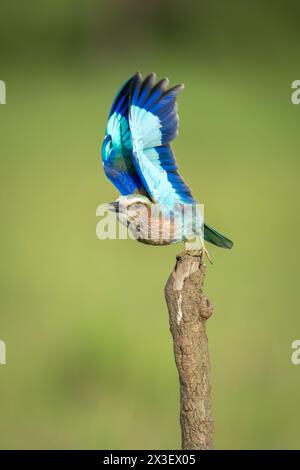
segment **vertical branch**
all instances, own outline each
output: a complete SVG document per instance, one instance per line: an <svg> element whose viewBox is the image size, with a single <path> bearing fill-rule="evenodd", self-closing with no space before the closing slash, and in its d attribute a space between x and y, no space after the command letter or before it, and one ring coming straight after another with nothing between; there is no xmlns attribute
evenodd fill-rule
<svg viewBox="0 0 300 470"><path fill-rule="evenodd" d="M210 365L207 336L205 329L205 322L212 315L213 307L202 291L205 274L205 268L202 253L198 251L185 251L177 257L176 265L165 286L165 295L169 313L170 330L173 338L175 360L178 371L180 384L180 418L183 449L213 449L213 422L211 410L211 396Z"/></svg>

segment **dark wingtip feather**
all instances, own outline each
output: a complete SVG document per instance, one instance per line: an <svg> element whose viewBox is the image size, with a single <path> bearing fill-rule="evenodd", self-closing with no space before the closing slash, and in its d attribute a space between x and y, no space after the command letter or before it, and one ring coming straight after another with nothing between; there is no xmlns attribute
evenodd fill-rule
<svg viewBox="0 0 300 470"><path fill-rule="evenodd" d="M165 91L169 84L169 80L167 78L163 78L155 85L151 91L152 92L156 92L154 91L161 90L163 92Z"/></svg>
<svg viewBox="0 0 300 470"><path fill-rule="evenodd" d="M110 117L115 111L123 113L123 114L127 112L128 106L128 102L130 91L134 85L137 81L137 80L141 80L142 82L142 77L140 73L141 72L136 72L135 75L131 76L122 86L119 90L114 99L112 105L110 109L109 116Z"/></svg>
<svg viewBox="0 0 300 470"><path fill-rule="evenodd" d="M142 106L149 92L154 85L154 84L156 80L156 74L154 73L150 73L143 81L141 85L138 97L138 103L141 107Z"/></svg>
<svg viewBox="0 0 300 470"><path fill-rule="evenodd" d="M185 85L182 83L179 84L173 88L178 88L178 91L183 91L181 90L185 89Z"/></svg>
<svg viewBox="0 0 300 470"><path fill-rule="evenodd" d="M157 78L157 76L155 72L151 72L145 79L146 80L148 79L149 80L150 78L151 82L155 82Z"/></svg>
<svg viewBox="0 0 300 470"><path fill-rule="evenodd" d="M165 96L167 94L173 94L175 96L181 91L184 89L184 85L182 84L180 84L175 86L170 88L171 89L166 90L163 96Z"/></svg>

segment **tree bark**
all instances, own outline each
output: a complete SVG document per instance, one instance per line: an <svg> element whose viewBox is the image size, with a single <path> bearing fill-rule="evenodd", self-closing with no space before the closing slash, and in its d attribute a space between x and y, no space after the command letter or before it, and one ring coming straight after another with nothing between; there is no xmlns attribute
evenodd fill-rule
<svg viewBox="0 0 300 470"><path fill-rule="evenodd" d="M205 267L202 253L198 251L185 251L177 257L176 265L165 286L165 295L169 313L170 330L173 338L175 360L178 371L180 384L180 417L182 441L182 449L197 449L204 450L213 448L213 422L211 408L211 394L210 363L207 337L205 327L206 320L212 315L213 307L211 303L203 293L202 289L205 275Z"/></svg>

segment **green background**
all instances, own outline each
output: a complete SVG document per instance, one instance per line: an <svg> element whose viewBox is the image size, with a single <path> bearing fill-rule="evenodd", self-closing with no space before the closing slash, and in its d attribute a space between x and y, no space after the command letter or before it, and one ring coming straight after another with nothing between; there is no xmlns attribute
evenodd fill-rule
<svg viewBox="0 0 300 470"><path fill-rule="evenodd" d="M0 337L7 345L7 365L0 366L0 448L34 448L163 449L180 447L178 385L163 289L181 246L153 247L130 241L96 239L96 206L115 199L118 193L104 175L99 155L109 107L118 88L136 70L170 77L172 86L183 81L187 88L179 95L180 133L173 145L181 172L199 201L205 204L206 220L236 242L232 252L209 247L215 265L208 266L205 290L215 306L214 314L207 324L212 365L213 403L216 447L237 449L274 448L300 448L300 366L291 365L292 341L300 338L299 284L299 133L300 107L291 103L291 82L299 78L299 9L294 2L207 2L69 1L47 0L37 3L32 0L22 3L2 2L0 20L0 78L7 84L7 105L0 105L1 202Z"/></svg>

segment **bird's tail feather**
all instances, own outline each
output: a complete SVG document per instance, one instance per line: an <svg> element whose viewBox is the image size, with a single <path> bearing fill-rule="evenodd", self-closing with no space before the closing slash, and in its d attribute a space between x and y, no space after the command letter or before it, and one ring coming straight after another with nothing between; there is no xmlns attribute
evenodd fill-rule
<svg viewBox="0 0 300 470"><path fill-rule="evenodd" d="M204 226L204 238L209 242L219 247L230 249L233 247L233 242L217 231L213 228L206 224Z"/></svg>

